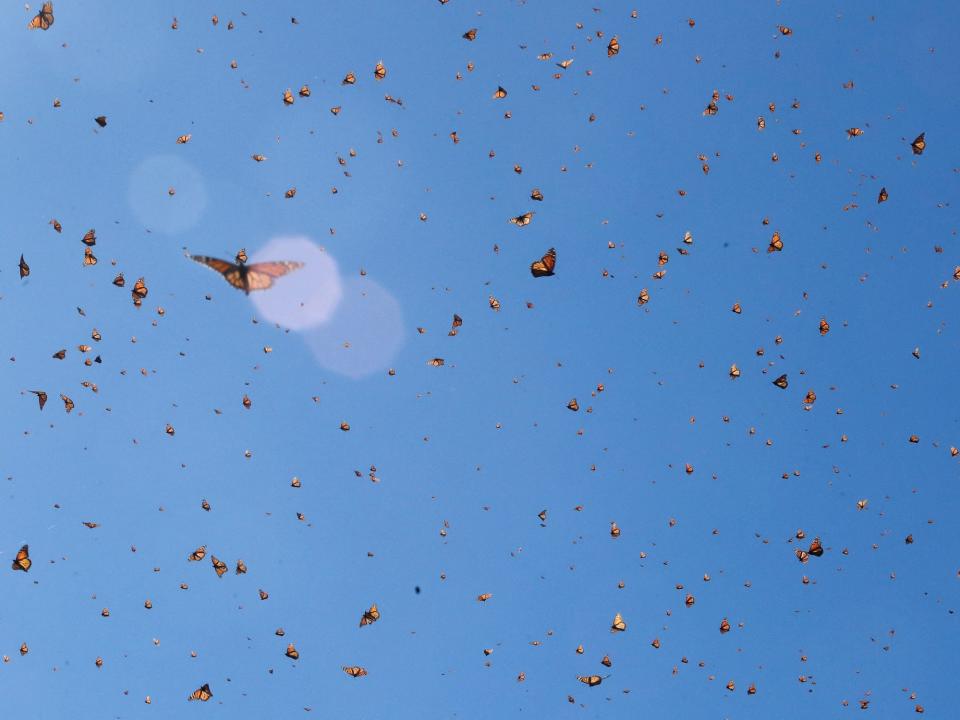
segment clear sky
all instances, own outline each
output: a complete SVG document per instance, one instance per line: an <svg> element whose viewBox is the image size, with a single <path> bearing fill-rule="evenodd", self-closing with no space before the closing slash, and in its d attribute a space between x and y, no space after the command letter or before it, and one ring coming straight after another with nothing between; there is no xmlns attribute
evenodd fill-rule
<svg viewBox="0 0 960 720"><path fill-rule="evenodd" d="M0 148L0 314L3 329L0 476L0 690L5 716L23 718L507 718L841 718L866 708L871 718L953 717L960 575L957 390L957 70L956 3L894 1L641 3L552 1L60 2L48 31L26 28L39 9L11 3L0 13ZM186 254L231 258L245 247L252 261L300 261L306 265L249 298ZM529 267L555 247L555 276L532 278ZM84 266L83 234L94 228L96 265ZM33 563L28 573L10 568L25 543ZM149 291L138 310L130 292L140 276ZM206 682L214 696L203 704L186 698ZM381 619L357 627L373 602ZM825 552L798 559L818 537ZM363 666L368 675L352 679L340 667ZM219 579L211 555L230 567ZM528 226L507 222L532 210ZM776 231L783 251L766 252ZM48 393L42 412L31 389ZM922 156L910 143L925 132ZM627 630L609 630L619 612Z"/></svg>

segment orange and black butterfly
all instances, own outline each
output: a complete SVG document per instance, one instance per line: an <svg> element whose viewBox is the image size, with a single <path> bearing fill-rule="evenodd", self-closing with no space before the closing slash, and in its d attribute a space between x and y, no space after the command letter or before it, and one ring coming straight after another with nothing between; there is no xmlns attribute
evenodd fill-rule
<svg viewBox="0 0 960 720"><path fill-rule="evenodd" d="M471 28L461 36L465 39L469 41L473 41L476 39L478 30L477 28Z"/></svg>
<svg viewBox="0 0 960 720"><path fill-rule="evenodd" d="M39 29L46 31L54 24L53 6L53 2L44 2L40 11L28 24L28 28L32 30Z"/></svg>
<svg viewBox="0 0 960 720"><path fill-rule="evenodd" d="M19 262L19 273L21 279L29 276L30 272L30 267L26 262L23 255L21 254Z"/></svg>
<svg viewBox="0 0 960 720"><path fill-rule="evenodd" d="M12 569L27 572L33 564L29 557L29 547L25 543L17 553L15 559L12 564Z"/></svg>
<svg viewBox="0 0 960 720"><path fill-rule="evenodd" d="M360 627L374 623L380 618L380 613L375 603L370 608L363 613L359 624Z"/></svg>
<svg viewBox="0 0 960 720"><path fill-rule="evenodd" d="M374 72L374 76L376 80L383 80L387 74L387 70L382 61L378 61L375 67Z"/></svg>
<svg viewBox="0 0 960 720"><path fill-rule="evenodd" d="M610 41L607 47L607 53L608 57L612 57L618 54L620 50L620 45L617 36L614 36Z"/></svg>
<svg viewBox="0 0 960 720"><path fill-rule="evenodd" d="M253 290L265 290L272 286L274 280L302 267L304 263L288 261L275 261L256 263L249 265L244 262L233 263L221 259L199 255L191 255L191 259L212 268L223 275L227 282L236 288L242 290L247 294Z"/></svg>
<svg viewBox="0 0 960 720"><path fill-rule="evenodd" d="M531 274L536 278L554 275L554 270L556 263L556 252L554 248L550 248L540 259L532 263L530 267Z"/></svg>
<svg viewBox="0 0 960 720"><path fill-rule="evenodd" d="M342 85L352 85L356 83L356 75L352 72L348 72L342 81Z"/></svg>
<svg viewBox="0 0 960 720"><path fill-rule="evenodd" d="M602 683L603 677L598 675L592 675L590 676L578 676L577 679L581 682L591 687L599 685Z"/></svg>
<svg viewBox="0 0 960 720"><path fill-rule="evenodd" d="M46 392L41 390L32 390L28 392L36 395L38 399L39 405L40 410L42 411L47 401L48 397Z"/></svg>
<svg viewBox="0 0 960 720"><path fill-rule="evenodd" d="M213 695L208 684L205 684L193 692L188 698L189 701L199 700L205 702L214 696Z"/></svg>
<svg viewBox="0 0 960 720"><path fill-rule="evenodd" d="M188 561L200 561L205 557L206 553L206 548L204 544L188 555Z"/></svg>
<svg viewBox="0 0 960 720"><path fill-rule="evenodd" d="M214 556L211 555L212 564L218 577L222 577L226 573L228 572L228 568L225 563Z"/></svg>
<svg viewBox="0 0 960 720"><path fill-rule="evenodd" d="M912 151L916 155L922 155L925 149L926 144L925 141L925 132L921 132L915 139L911 144ZM51 21L52 24L52 18Z"/></svg>
<svg viewBox="0 0 960 720"><path fill-rule="evenodd" d="M879 192L877 202L878 204L888 201L889 197L888 193L885 187L882 187Z"/></svg>
<svg viewBox="0 0 960 720"><path fill-rule="evenodd" d="M539 201L543 201L544 197L540 189L539 188L535 188L531 190L531 194L530 196L532 200Z"/></svg>
<svg viewBox="0 0 960 720"><path fill-rule="evenodd" d="M68 414L74 409L75 405L71 398L61 393L60 397L64 404L65 410Z"/></svg>
<svg viewBox="0 0 960 720"><path fill-rule="evenodd" d="M509 219L509 222L518 226L523 227L530 224L532 222L532 218L535 213L531 211Z"/></svg>
<svg viewBox="0 0 960 720"><path fill-rule="evenodd" d="M822 556L824 551L819 537L815 537L811 543L807 552L809 554L817 557Z"/></svg>
<svg viewBox="0 0 960 720"><path fill-rule="evenodd" d="M358 666L343 666L343 671L349 675L353 677L360 677L365 676L368 674L366 669L362 667Z"/></svg>
<svg viewBox="0 0 960 720"><path fill-rule="evenodd" d="M782 374L771 383L782 389L786 389L788 386L788 378L786 374Z"/></svg>
<svg viewBox="0 0 960 720"><path fill-rule="evenodd" d="M507 97L508 93L502 86L498 86L497 90L492 95L493 99L501 99Z"/></svg>
<svg viewBox="0 0 960 720"><path fill-rule="evenodd" d="M781 252L784 246L779 231L775 231L772 236L769 244L767 250L768 253L777 252Z"/></svg>

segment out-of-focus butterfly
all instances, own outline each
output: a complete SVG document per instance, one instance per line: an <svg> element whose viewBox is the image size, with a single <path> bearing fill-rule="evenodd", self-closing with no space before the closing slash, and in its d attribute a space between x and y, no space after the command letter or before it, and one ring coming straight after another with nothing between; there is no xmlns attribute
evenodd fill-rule
<svg viewBox="0 0 960 720"><path fill-rule="evenodd" d="M95 122L102 128L106 127L108 121L106 116L102 115L94 118Z"/></svg>
<svg viewBox="0 0 960 720"><path fill-rule="evenodd" d="M64 404L65 412L69 414L73 410L75 406L74 402L67 396L61 393L60 397Z"/></svg>
<svg viewBox="0 0 960 720"><path fill-rule="evenodd" d="M32 564L32 562L29 557L29 547L25 543L17 553L15 559L12 564L12 569L16 571L17 570L28 572Z"/></svg>
<svg viewBox="0 0 960 720"><path fill-rule="evenodd" d="M299 658L299 653L296 649L294 643L289 643L286 650L285 655L290 658L296 660Z"/></svg>
<svg viewBox="0 0 960 720"><path fill-rule="evenodd" d="M30 267L26 262L23 255L21 254L19 262L19 273L21 279L29 276L30 272Z"/></svg>
<svg viewBox="0 0 960 720"><path fill-rule="evenodd" d="M620 613L617 612L611 625L611 632L624 632L627 626Z"/></svg>
<svg viewBox="0 0 960 720"><path fill-rule="evenodd" d="M471 28L461 36L465 39L469 41L475 41L477 34L477 28Z"/></svg>
<svg viewBox="0 0 960 720"><path fill-rule="evenodd" d="M495 99L501 99L507 97L508 93L502 86L498 86L497 90L493 93L492 98Z"/></svg>
<svg viewBox="0 0 960 720"><path fill-rule="evenodd" d="M542 257L541 259L533 262L530 267L531 274L535 277L542 277L554 275L554 270L556 263L556 252L554 248L550 248Z"/></svg>
<svg viewBox="0 0 960 720"><path fill-rule="evenodd" d="M39 405L40 410L42 411L47 401L48 397L46 392L41 390L32 390L28 392L36 395L38 399Z"/></svg>
<svg viewBox="0 0 960 720"><path fill-rule="evenodd" d="M236 288L242 290L247 294L254 290L265 290L272 286L274 280L302 267L304 263L288 261L275 261L256 263L248 265L244 262L233 263L221 259L199 255L190 255L191 259L212 268L223 275L227 282Z"/></svg>
<svg viewBox="0 0 960 720"><path fill-rule="evenodd" d="M779 231L775 231L772 236L769 244L767 250L768 253L779 252L783 250L784 245L781 238Z"/></svg>
<svg viewBox="0 0 960 720"><path fill-rule="evenodd" d="M540 189L539 188L535 188L531 190L531 194L530 196L532 200L539 201L543 201L544 197Z"/></svg>
<svg viewBox="0 0 960 720"><path fill-rule="evenodd" d="M922 155L925 149L926 144L925 141L925 132L921 132L915 139L911 144L912 152L916 155Z"/></svg>
<svg viewBox="0 0 960 720"><path fill-rule="evenodd" d="M374 76L376 80L383 80L387 74L387 70L382 61L378 61L375 67L374 72Z"/></svg>
<svg viewBox="0 0 960 720"><path fill-rule="evenodd" d="M39 29L46 31L54 24L53 6L53 2L44 2L41 9L38 13L28 24L28 28L32 30Z"/></svg>
<svg viewBox="0 0 960 720"><path fill-rule="evenodd" d="M787 374L782 374L771 383L782 389L786 389L788 386L788 379Z"/></svg>
<svg viewBox="0 0 960 720"><path fill-rule="evenodd" d="M373 623L380 619L380 613L375 603L368 610L364 611L360 620L359 626L362 627Z"/></svg>
<svg viewBox="0 0 960 720"><path fill-rule="evenodd" d="M204 544L188 555L188 561L200 561L205 557L206 553L206 548Z"/></svg>
<svg viewBox="0 0 960 720"><path fill-rule="evenodd" d="M189 701L199 700L205 702L214 696L213 695L208 684L205 684L193 692L188 698Z"/></svg>
<svg viewBox="0 0 960 720"><path fill-rule="evenodd" d="M356 83L356 75L352 72L348 72L345 76L342 81L342 85L352 85Z"/></svg>
<svg viewBox="0 0 960 720"><path fill-rule="evenodd" d="M344 672L353 677L360 677L365 676L368 674L366 669L362 667L358 666L343 666L342 668Z"/></svg>
<svg viewBox="0 0 960 720"><path fill-rule="evenodd" d="M879 192L877 202L880 203L886 202L889 198L888 192L885 187L882 187Z"/></svg>
<svg viewBox="0 0 960 720"><path fill-rule="evenodd" d="M294 102L294 98L290 88L287 88L283 94L283 100L284 104L288 105L292 105Z"/></svg>
<svg viewBox="0 0 960 720"><path fill-rule="evenodd" d="M532 222L532 218L535 213L531 211L515 217L510 218L509 222L518 226L519 227L523 227L530 224Z"/></svg>
<svg viewBox="0 0 960 720"><path fill-rule="evenodd" d="M591 687L599 685L602 683L603 677L598 675L592 675L590 676L577 676L577 679L581 682Z"/></svg>

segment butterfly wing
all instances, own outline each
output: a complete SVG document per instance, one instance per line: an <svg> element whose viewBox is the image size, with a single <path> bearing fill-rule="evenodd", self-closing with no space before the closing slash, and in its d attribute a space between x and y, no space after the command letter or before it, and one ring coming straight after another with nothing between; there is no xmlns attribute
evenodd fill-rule
<svg viewBox="0 0 960 720"><path fill-rule="evenodd" d="M266 289L272 286L274 279L281 277L302 267L304 263L289 261L272 261L258 263L248 266L247 271L247 282L249 290L259 290Z"/></svg>
<svg viewBox="0 0 960 720"><path fill-rule="evenodd" d="M220 273L231 285L239 289L246 290L239 265L230 262L222 259L207 256L197 255L191 255L190 258L195 261L205 265Z"/></svg>
<svg viewBox="0 0 960 720"><path fill-rule="evenodd" d="M532 263L530 267L531 274L535 277L553 276L556 263L556 253L555 249L551 248L547 252L541 259Z"/></svg>

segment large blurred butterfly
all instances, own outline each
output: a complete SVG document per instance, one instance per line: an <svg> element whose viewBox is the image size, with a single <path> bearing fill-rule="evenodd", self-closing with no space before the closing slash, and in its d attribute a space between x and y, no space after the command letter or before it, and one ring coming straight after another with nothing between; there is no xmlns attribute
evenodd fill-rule
<svg viewBox="0 0 960 720"><path fill-rule="evenodd" d="M222 259L199 255L191 255L190 258L219 272L234 287L242 290L247 294L253 290L265 290L272 286L274 280L302 267L303 263L288 261L276 261L256 263L248 265L244 262L232 263Z"/></svg>

